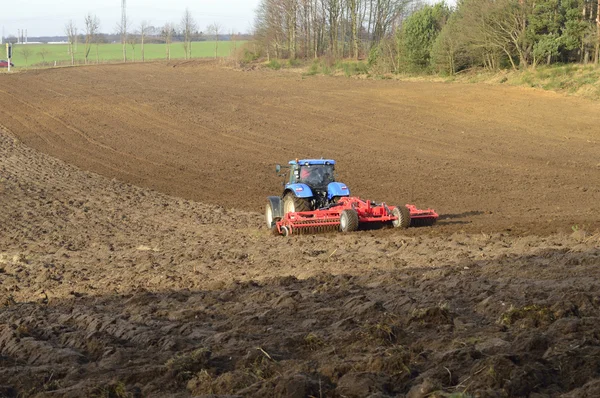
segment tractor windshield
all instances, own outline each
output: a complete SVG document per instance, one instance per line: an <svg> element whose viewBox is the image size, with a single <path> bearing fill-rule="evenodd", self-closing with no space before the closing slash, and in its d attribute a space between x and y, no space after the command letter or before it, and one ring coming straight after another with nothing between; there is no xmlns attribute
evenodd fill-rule
<svg viewBox="0 0 600 398"><path fill-rule="evenodd" d="M310 186L324 186L334 181L334 165L306 165L300 167L300 176L299 181L306 184Z"/></svg>

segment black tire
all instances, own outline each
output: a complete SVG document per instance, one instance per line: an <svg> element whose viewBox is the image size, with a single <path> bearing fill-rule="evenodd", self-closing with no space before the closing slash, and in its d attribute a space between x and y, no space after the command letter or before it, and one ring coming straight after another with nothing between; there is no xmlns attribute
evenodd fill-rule
<svg viewBox="0 0 600 398"><path fill-rule="evenodd" d="M358 213L353 209L346 209L341 212L340 218L340 231L345 233L350 232L357 231L359 224L359 220Z"/></svg>
<svg viewBox="0 0 600 398"><path fill-rule="evenodd" d="M308 199L300 198L296 197L296 195L290 192L285 195L283 199L283 203L284 215L290 212L303 212L311 210L310 203Z"/></svg>
<svg viewBox="0 0 600 398"><path fill-rule="evenodd" d="M265 220L267 227L273 234L278 235L279 235L276 224L280 219L279 217L273 217L273 209L271 204L270 202L266 204L265 213Z"/></svg>
<svg viewBox="0 0 600 398"><path fill-rule="evenodd" d="M398 219L391 222L394 228L401 228L405 229L409 227L411 223L410 210L405 206L397 206L392 212L393 217L394 215Z"/></svg>

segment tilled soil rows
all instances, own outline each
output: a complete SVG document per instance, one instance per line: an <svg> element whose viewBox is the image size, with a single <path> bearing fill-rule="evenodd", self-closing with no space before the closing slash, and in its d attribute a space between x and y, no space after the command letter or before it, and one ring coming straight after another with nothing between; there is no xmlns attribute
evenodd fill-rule
<svg viewBox="0 0 600 398"><path fill-rule="evenodd" d="M266 72L242 73L191 63L53 70L0 77L0 100L0 202L0 396L190 396L215 395L307 397L467 396L600 396L600 236L597 232L598 178L594 104L535 92L494 87L324 79ZM267 234L258 211L265 195L279 189L271 165L298 156L322 156L340 159L340 175L358 194L397 203L414 199L417 204L436 206L443 216L437 226L404 231L386 230L281 238ZM569 107L587 114L568 128ZM477 140L451 133L454 126ZM553 121L564 129L544 131ZM389 112L367 116L369 111L383 108Z"/></svg>
<svg viewBox="0 0 600 398"><path fill-rule="evenodd" d="M223 69L205 61L172 64L120 65L34 71L0 78L0 123L29 146L90 171L183 198L244 210L262 211L266 194L278 194L282 184L274 172L274 164L305 157L330 157L339 161L338 178L349 185L354 195L400 205L412 202L422 207L433 206L445 216L437 231L496 232L506 231L537 235L565 231L575 225L599 228L600 196L600 107L598 103L530 90L495 86L364 80L323 77L303 77L297 74L264 71L244 72Z"/></svg>

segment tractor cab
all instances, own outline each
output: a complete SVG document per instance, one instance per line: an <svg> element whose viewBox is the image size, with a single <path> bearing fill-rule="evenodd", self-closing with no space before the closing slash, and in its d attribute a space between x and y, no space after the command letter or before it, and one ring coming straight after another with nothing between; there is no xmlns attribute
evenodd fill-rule
<svg viewBox="0 0 600 398"><path fill-rule="evenodd" d="M312 187L326 187L330 182L335 182L334 173L335 161L331 160L304 160L300 162L294 161L290 161L291 170L289 178L289 184L302 183Z"/></svg>
<svg viewBox="0 0 600 398"><path fill-rule="evenodd" d="M326 207L336 202L339 198L349 196L350 192L348 188L345 184L335 181L334 173L336 164L335 160L327 159L297 159L289 162L289 166L284 167L290 170L284 183L284 191L281 197L285 213L303 211L308 211ZM278 173L281 173L282 168L279 164L276 169ZM286 173L280 175L286 175Z"/></svg>

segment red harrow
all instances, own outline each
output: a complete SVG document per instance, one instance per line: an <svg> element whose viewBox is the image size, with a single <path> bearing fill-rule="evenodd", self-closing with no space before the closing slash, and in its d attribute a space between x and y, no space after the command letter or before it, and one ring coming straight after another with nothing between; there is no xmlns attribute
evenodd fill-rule
<svg viewBox="0 0 600 398"><path fill-rule="evenodd" d="M279 234L286 236L294 234L307 234L320 232L333 231L351 232L357 230L359 226L377 223L381 225L390 224L394 227L407 228L411 226L433 225L439 216L433 209L419 210L413 205L407 205L403 207L389 206L384 203L378 204L355 197L341 197L338 201L324 208L312 211L292 212L286 213L281 219L277 220L274 230Z"/></svg>

